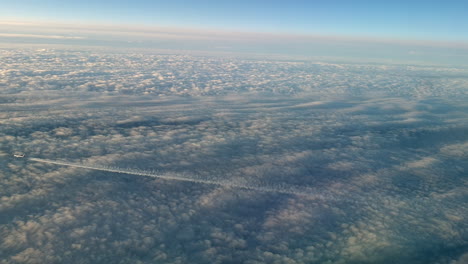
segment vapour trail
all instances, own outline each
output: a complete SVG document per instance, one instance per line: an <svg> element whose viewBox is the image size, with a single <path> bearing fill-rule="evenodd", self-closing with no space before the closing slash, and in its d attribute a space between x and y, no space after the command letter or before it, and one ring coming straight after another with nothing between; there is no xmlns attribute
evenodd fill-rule
<svg viewBox="0 0 468 264"><path fill-rule="evenodd" d="M206 184L227 187L244 189L254 191L278 193L299 195L324 200L339 200L332 195L312 193L312 190L301 190L292 186L281 186L277 187L263 186L256 186L222 181L203 179L190 178L173 174L158 174L154 172L144 171L142 170L126 169L115 167L100 166L69 162L65 161L51 160L36 158L29 158L30 161L66 166L85 169L110 172L156 178L168 180L172 180L190 182L202 184Z"/></svg>

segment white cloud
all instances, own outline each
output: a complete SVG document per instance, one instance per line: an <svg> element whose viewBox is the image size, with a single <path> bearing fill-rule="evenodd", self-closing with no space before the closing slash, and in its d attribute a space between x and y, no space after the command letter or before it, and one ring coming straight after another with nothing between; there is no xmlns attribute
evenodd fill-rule
<svg viewBox="0 0 468 264"><path fill-rule="evenodd" d="M395 258L410 263L414 258L429 262L464 259L461 253L446 253L465 244L463 199L466 195L465 162L467 111L464 90L455 85L423 87L420 82L426 79L413 75L445 76L466 74L464 70L393 66L299 63L170 55L98 53L94 51L47 51L2 50L2 88L10 94L0 96L1 110L0 215L2 263L28 262L107 262L224 263L229 261L240 263L316 263L384 262ZM268 186L279 189L290 186L317 194L316 198L302 195L267 193L186 182L170 181L36 163L10 157L11 151L24 151L28 156L157 171L213 180ZM447 245L447 252L441 250L432 260L418 253L439 250L442 245ZM460 99L437 97L441 92ZM291 93L280 87L293 87ZM404 122L412 117L418 121Z"/></svg>
<svg viewBox="0 0 468 264"><path fill-rule="evenodd" d="M74 36L53 35L31 34L13 33L12 33L0 33L0 37L15 38L26 38L53 39L86 39L86 37Z"/></svg>

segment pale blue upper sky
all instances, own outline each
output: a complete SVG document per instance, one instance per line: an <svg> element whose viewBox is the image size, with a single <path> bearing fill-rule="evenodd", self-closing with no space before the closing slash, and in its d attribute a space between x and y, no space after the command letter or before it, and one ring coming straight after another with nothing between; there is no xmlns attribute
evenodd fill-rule
<svg viewBox="0 0 468 264"><path fill-rule="evenodd" d="M84 0L80 1L60 0L24 0L6 1L0 0L0 19L67 21L89 23L109 23L199 28L209 28L257 32L301 33L312 34L374 37L444 41L468 41L468 0L425 1L415 0L370 1L366 0L287 0L239 0L233 1L197 0L134 0L130 1L120 0Z"/></svg>

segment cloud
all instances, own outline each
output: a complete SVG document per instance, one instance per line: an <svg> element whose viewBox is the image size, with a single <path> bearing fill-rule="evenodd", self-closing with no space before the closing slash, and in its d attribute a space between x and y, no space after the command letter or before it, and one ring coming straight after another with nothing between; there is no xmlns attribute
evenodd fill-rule
<svg viewBox="0 0 468 264"><path fill-rule="evenodd" d="M437 159L436 159L432 157L425 157L425 158L415 161L409 162L405 165L412 169L423 168L428 167L438 162Z"/></svg>
<svg viewBox="0 0 468 264"><path fill-rule="evenodd" d="M139 36L193 39L219 39L259 41L260 40L276 40L281 38L290 41L317 41L334 42L371 43L406 44L410 44L418 46L436 46L459 47L468 47L465 43L461 43L426 41L391 39L383 39L368 37L357 37L343 36L321 35L281 33L272 33L250 32L222 31L213 29L193 28L183 28L165 27L143 26L107 25L75 24L42 22L14 21L0 21L0 26L14 28L17 30L24 30L30 28L38 30L62 32L68 32L72 31L89 33L130 35Z"/></svg>
<svg viewBox="0 0 468 264"><path fill-rule="evenodd" d="M1 96L0 157L0 240L1 263L107 262L232 263L386 263L396 259L409 263L448 263L464 260L465 231L466 163L467 99L461 84L467 71L455 68L408 67L391 65L336 64L290 61L273 61L172 55L99 53L95 51L45 50L2 50L1 88L6 94ZM27 156L181 175L188 177L287 189L292 186L317 196L261 192L186 182L172 181L38 163L11 157L14 151L24 151ZM444 85L427 85L426 80L436 84L451 80Z"/></svg>
<svg viewBox="0 0 468 264"><path fill-rule="evenodd" d="M468 146L468 142L462 142L464 143L460 143L443 146L441 149L441 153L442 153L449 156L461 158L466 157L468 154L468 150L467 152Z"/></svg>
<svg viewBox="0 0 468 264"><path fill-rule="evenodd" d="M436 65L466 65L468 44L464 42L450 42L418 40L386 39L362 36L353 37L349 36L318 35L283 33L241 32L228 32L214 29L192 28L173 28L144 26L73 24L35 21L31 22L19 21L0 21L0 33L5 44L25 44L30 45L34 43L40 44L90 47L130 49L141 51L164 51L171 54L175 52L184 53L238 55L258 56L265 58L275 57L279 59L285 58L324 58L330 62L342 61L381 62L397 64L414 64L425 65L429 63ZM412 54L408 57L408 50L418 50L418 54Z"/></svg>
<svg viewBox="0 0 468 264"><path fill-rule="evenodd" d="M457 68L440 68L393 66L378 66L362 64L331 64L309 61L296 61L286 62L232 58L226 61L220 58L185 55L177 56L154 54L136 55L120 54L113 56L96 52L93 56L83 50L69 53L65 50L46 49L42 50L18 50L14 52L10 49L1 51L3 56L16 60L16 66L11 68L5 59L2 64L0 85L6 93L37 92L54 91L54 93L80 93L93 92L114 95L200 96L237 95L241 93L262 94L268 93L280 95L303 95L316 96L317 100L294 105L295 108L306 108L313 104L316 108L337 107L337 96L367 96L371 98L400 96L424 98L431 96L466 96L467 74L466 70ZM399 111L403 113L410 105L405 106L394 99L387 99L385 107L395 107L391 109L374 109L382 112ZM419 122L417 111L406 112L406 119L394 120L401 124ZM349 72L360 72L359 78ZM359 104L356 109L371 106ZM339 102L344 106L351 101L343 101ZM380 102L376 102L376 107L383 107ZM391 78L397 74L399 78ZM333 100L332 104L326 100ZM281 107L282 102L276 106Z"/></svg>
<svg viewBox="0 0 468 264"><path fill-rule="evenodd" d="M0 33L0 37L13 38L34 38L53 39L85 39L85 37L74 36L70 36L52 35L46 35L34 34L8 33Z"/></svg>

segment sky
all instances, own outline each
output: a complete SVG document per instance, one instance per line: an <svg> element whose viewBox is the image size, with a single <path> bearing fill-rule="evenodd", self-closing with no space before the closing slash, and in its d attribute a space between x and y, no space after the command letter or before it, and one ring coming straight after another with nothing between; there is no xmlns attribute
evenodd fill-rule
<svg viewBox="0 0 468 264"><path fill-rule="evenodd" d="M119 24L214 29L235 31L292 33L387 38L428 40L435 41L468 41L466 11L468 7L468 1L404 1L400 0L390 1L370 1L366 0L350 1L337 0L331 1L312 1L294 0L290 1L262 0L218 1L206 0L199 1L187 0L183 1L137 0L133 1L115 0L92 1L46 0L20 0L16 1L1 1L0 17L4 20L53 21L75 22L93 24Z"/></svg>
<svg viewBox="0 0 468 264"><path fill-rule="evenodd" d="M468 51L466 3L451 1L274 1L118 1L0 0L0 264L27 263L246 263L359 263L468 264L468 161ZM14 157L13 153L25 153L23 158Z"/></svg>

